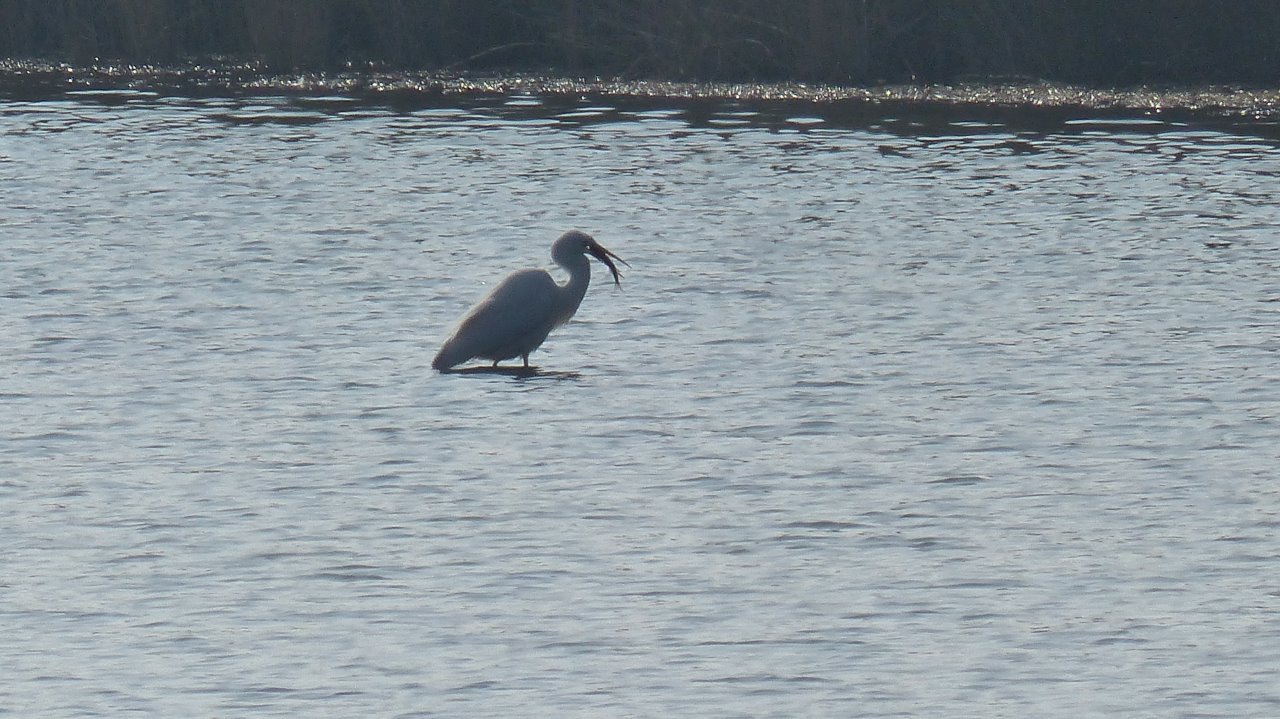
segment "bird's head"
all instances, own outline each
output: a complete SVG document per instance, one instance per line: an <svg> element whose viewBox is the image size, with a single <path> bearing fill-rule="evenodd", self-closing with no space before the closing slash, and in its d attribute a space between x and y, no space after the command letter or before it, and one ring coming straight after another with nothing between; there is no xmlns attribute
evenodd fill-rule
<svg viewBox="0 0 1280 719"><path fill-rule="evenodd" d="M620 286L620 274L614 260L629 267L627 262L598 243L589 235L576 229L562 235L554 244L552 250L553 258L572 255L588 254L604 263L611 272L616 286Z"/></svg>

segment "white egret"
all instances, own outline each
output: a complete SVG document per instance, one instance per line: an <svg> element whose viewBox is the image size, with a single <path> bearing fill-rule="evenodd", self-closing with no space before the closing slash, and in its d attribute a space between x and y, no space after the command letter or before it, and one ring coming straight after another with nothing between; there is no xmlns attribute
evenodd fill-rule
<svg viewBox="0 0 1280 719"><path fill-rule="evenodd" d="M602 262L610 269L616 285L620 287L619 272L613 261L626 262L581 231L574 230L565 233L554 242L551 249L551 259L570 274L565 285L557 284L547 271L540 269L524 269L512 273L464 316L453 335L445 342L433 361L432 367L443 372L474 358L490 359L495 367L500 361L522 356L525 369L529 367L529 354L541 345L551 330L569 321L578 308L586 292L590 279L589 254Z"/></svg>

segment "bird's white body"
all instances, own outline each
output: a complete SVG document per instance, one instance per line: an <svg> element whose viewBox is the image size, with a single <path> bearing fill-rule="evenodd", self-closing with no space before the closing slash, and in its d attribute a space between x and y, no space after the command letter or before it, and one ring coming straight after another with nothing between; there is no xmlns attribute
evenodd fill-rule
<svg viewBox="0 0 1280 719"><path fill-rule="evenodd" d="M433 361L433 368L444 371L474 358L490 360L495 363L521 356L527 368L529 353L538 348L553 329L569 321L580 306L590 281L590 264L586 252L607 264L618 283L618 272L610 258L622 261L583 232L571 231L561 236L552 246L552 259L569 273L568 283L560 285L543 269L526 269L512 273L464 316L454 334L446 341Z"/></svg>

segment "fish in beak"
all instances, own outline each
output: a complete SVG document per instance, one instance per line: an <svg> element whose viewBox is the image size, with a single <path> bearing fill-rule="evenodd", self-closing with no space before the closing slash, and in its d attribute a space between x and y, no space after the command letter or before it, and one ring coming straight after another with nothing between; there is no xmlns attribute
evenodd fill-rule
<svg viewBox="0 0 1280 719"><path fill-rule="evenodd" d="M606 265L610 270L613 276L616 286L620 287L620 273L613 261L616 260L625 266L630 267L628 263L620 257L605 248L592 239L587 246L587 251L594 257Z"/></svg>

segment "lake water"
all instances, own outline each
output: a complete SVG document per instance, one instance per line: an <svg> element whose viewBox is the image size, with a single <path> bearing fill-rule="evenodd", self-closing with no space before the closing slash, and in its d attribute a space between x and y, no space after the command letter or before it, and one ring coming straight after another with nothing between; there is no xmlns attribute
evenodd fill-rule
<svg viewBox="0 0 1280 719"><path fill-rule="evenodd" d="M0 334L0 559L0 714L21 717L119 716L1272 717L1280 714L1280 338L1280 256L1277 141L1193 124L1085 116L1028 128L966 114L925 122L897 116L846 124L784 107L557 104L517 95L395 111L342 98L177 98L122 91L0 103ZM631 263L617 291L600 265L578 316L533 355L536 376L435 374L428 363L458 316L511 269L547 265L550 241L570 227L584 230Z"/></svg>

